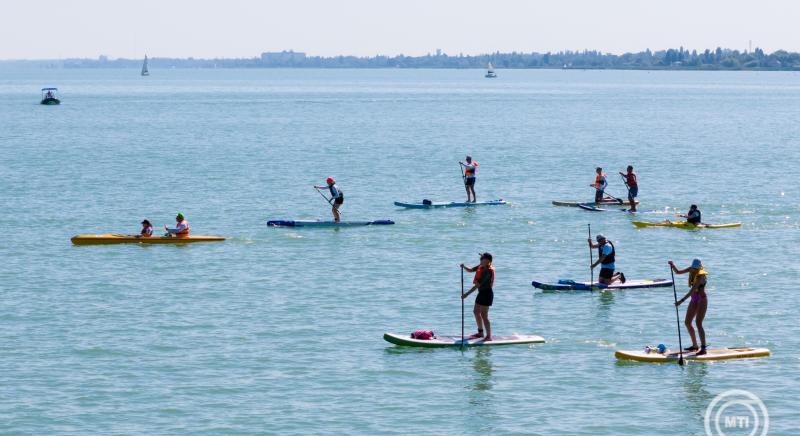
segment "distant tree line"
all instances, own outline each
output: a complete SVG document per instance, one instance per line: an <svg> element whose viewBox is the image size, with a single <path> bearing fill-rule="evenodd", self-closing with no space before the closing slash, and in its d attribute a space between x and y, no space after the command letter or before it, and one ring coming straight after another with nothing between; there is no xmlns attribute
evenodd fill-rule
<svg viewBox="0 0 800 436"><path fill-rule="evenodd" d="M636 53L613 54L590 50L539 53L535 52L527 53L517 52L474 55L449 55L440 53L421 56L376 56L372 57L340 56L327 57L311 56L298 52L288 51L273 53L263 53L260 57L231 59L149 58L150 69L167 68L448 68L452 69L485 68L490 61L497 69L521 69L554 68L579 69L623 69L646 70L650 69L693 70L800 70L800 53L781 50L768 54L759 48L749 52L719 48L700 51L681 48L656 51L647 50ZM15 62L47 67L64 68L140 68L142 59L109 59L102 55L99 59L69 59L54 61L4 61L3 63Z"/></svg>

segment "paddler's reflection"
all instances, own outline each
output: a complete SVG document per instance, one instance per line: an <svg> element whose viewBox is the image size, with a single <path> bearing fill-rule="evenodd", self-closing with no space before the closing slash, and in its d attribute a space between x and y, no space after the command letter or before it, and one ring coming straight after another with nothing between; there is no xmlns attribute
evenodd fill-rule
<svg viewBox="0 0 800 436"><path fill-rule="evenodd" d="M702 363L696 363L686 362L690 363L685 366L686 375L684 378L684 389L686 393L686 402L690 407L688 409L692 416L698 416L704 414L708 406L714 397L706 390L705 379L708 372L708 364L704 362Z"/></svg>
<svg viewBox="0 0 800 436"><path fill-rule="evenodd" d="M487 391L491 390L493 386L492 379L493 368L490 360L491 352L488 348L476 347L473 358L473 368L475 372L473 388L471 389L474 391Z"/></svg>

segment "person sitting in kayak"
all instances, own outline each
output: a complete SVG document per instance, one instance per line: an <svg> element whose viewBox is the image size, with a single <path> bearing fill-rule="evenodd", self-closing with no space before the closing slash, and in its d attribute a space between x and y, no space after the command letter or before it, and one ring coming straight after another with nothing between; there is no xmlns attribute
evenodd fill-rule
<svg viewBox="0 0 800 436"><path fill-rule="evenodd" d="M701 212L698 208L698 206L693 204L690 208L686 215L679 215L685 218L688 223L695 225L701 224L702 220L702 216Z"/></svg>
<svg viewBox="0 0 800 436"><path fill-rule="evenodd" d="M594 184L590 185L596 189L595 194L595 203L601 203L603 199L604 195L604 191L608 184L606 175L601 167L596 167L596 179Z"/></svg>
<svg viewBox="0 0 800 436"><path fill-rule="evenodd" d="M617 280L624 284L627 280L622 272L615 274L615 248L612 242L607 240L601 233L596 236L597 244L593 244L593 240L587 239L591 248L598 248L598 260L591 265L592 270L599 264L601 267L598 278L600 284L610 285Z"/></svg>
<svg viewBox="0 0 800 436"><path fill-rule="evenodd" d="M315 186L316 189L322 189L327 188L330 193L330 197L328 200L332 207L332 212L334 219L336 223L340 222L340 218L339 207L343 204L344 198L343 193L338 187L333 177L328 177L326 180L326 186Z"/></svg>
<svg viewBox="0 0 800 436"><path fill-rule="evenodd" d="M138 237L145 237L147 238L152 237L153 233L153 227L149 220L146 219L141 222L142 226L142 228Z"/></svg>
<svg viewBox="0 0 800 436"><path fill-rule="evenodd" d="M181 238L189 236L189 224L182 213L178 213L176 216L176 227L172 229L169 228L165 225L164 227L167 232L167 235L176 237Z"/></svg>
<svg viewBox="0 0 800 436"><path fill-rule="evenodd" d="M707 311L708 303L708 299L705 290L707 282L707 273L704 269L700 259L694 259L690 267L680 270L676 267L672 261L668 262L672 271L676 274L682 274L689 273L688 284L690 289L684 297L674 304L679 307L687 298L691 298L685 317L685 325L689 333L692 343L690 347L685 348L686 351L698 351L696 355L702 355L706 354L706 345L705 332L703 326L703 321ZM700 338L700 349L697 345L697 341L694 328L692 326L692 319L694 319Z"/></svg>
<svg viewBox="0 0 800 436"><path fill-rule="evenodd" d="M629 212L636 212L636 206L635 199L638 195L638 180L637 176L634 171L633 166L629 165L627 168L627 172L625 173L620 172L619 174L623 177L628 190L628 199L630 203Z"/></svg>
<svg viewBox="0 0 800 436"><path fill-rule="evenodd" d="M476 297L473 311L477 326L478 332L468 338L475 339L484 337L484 342L492 341L491 332L491 325L488 315L489 309L493 302L493 286L495 275L495 270L492 264L493 259L491 253L482 253L480 256L480 264L475 267L467 267L462 263L460 266L463 270L476 273L473 280L473 287L468 291L462 295L462 299L466 299L469 295L477 289L479 295Z"/></svg>
<svg viewBox="0 0 800 436"><path fill-rule="evenodd" d="M478 164L477 162L473 162L471 156L466 156L466 163L459 162L463 169L464 170L463 175L466 192L468 197L466 202L477 202L474 186L476 181L476 176ZM469 199L472 198L472 201Z"/></svg>

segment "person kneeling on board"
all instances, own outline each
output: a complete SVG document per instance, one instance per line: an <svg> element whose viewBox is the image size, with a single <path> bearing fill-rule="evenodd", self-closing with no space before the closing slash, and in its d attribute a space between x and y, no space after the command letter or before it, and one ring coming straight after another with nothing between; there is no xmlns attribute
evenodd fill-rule
<svg viewBox="0 0 800 436"><path fill-rule="evenodd" d="M147 238L152 237L153 233L153 227L149 220L146 219L141 222L142 226L140 233L137 237L143 237Z"/></svg>
<svg viewBox="0 0 800 436"><path fill-rule="evenodd" d="M705 291L707 280L707 273L704 269L700 259L694 259L690 267L680 270L676 267L672 261L668 262L672 271L676 274L682 274L689 273L688 284L690 289L685 296L676 302L676 306L680 306L687 298L691 298L685 317L685 325L692 341L692 346L685 348L685 351L698 351L696 355L706 355L706 345L705 332L703 326L703 321L707 311L708 301L707 295ZM698 349L695 331L691 324L694 319L700 338L701 345Z"/></svg>
<svg viewBox="0 0 800 436"><path fill-rule="evenodd" d="M182 213L178 213L176 216L176 227L172 229L169 228L165 225L164 227L167 233L166 236L172 236L180 238L187 237L189 236L189 224Z"/></svg>
<svg viewBox="0 0 800 436"><path fill-rule="evenodd" d="M690 208L686 215L680 215L680 217L686 218L687 222L694 225L699 225L702 221L702 216L701 212L698 208L698 206L693 204Z"/></svg>
<svg viewBox="0 0 800 436"><path fill-rule="evenodd" d="M483 252L480 256L480 264L475 267L466 267L463 263L460 265L463 270L476 273L473 280L473 287L462 295L462 299L466 299L469 295L477 289L478 293L475 302L473 311L478 329L478 333L469 336L470 340L484 337L484 342L492 341L491 332L491 325L488 316L489 309L493 302L493 286L495 275L495 270L492 264L492 254Z"/></svg>
<svg viewBox="0 0 800 436"><path fill-rule="evenodd" d="M615 274L615 248L612 242L607 240L601 233L596 236L597 244L593 244L592 240L588 238L589 248L598 248L598 260L591 265L592 270L599 264L601 267L598 277L600 284L610 285L617 280L624 284L627 280L622 272Z"/></svg>
<svg viewBox="0 0 800 436"><path fill-rule="evenodd" d="M466 156L466 163L459 162L462 167L463 167L464 171L463 175L465 187L467 194L467 203L473 202L473 203L477 202L474 185L475 186L478 163L473 161L471 156ZM472 198L472 201L469 199Z"/></svg>
<svg viewBox="0 0 800 436"><path fill-rule="evenodd" d="M326 186L315 186L316 189L322 189L327 188L330 193L330 199L328 200L332 207L332 212L335 222L340 222L340 218L339 207L343 204L344 198L343 193L338 187L333 177L328 177L326 180Z"/></svg>

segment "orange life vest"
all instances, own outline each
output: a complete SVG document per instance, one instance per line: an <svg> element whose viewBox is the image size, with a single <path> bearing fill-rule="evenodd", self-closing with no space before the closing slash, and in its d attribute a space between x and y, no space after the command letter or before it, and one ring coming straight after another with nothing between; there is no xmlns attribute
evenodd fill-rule
<svg viewBox="0 0 800 436"><path fill-rule="evenodd" d="M471 177L475 177L478 165L479 165L477 162L473 161L472 163L468 164L469 166L465 165L465 177L469 178ZM468 167L470 166L474 167L472 168Z"/></svg>
<svg viewBox="0 0 800 436"><path fill-rule="evenodd" d="M598 174L596 177L595 183L592 185L597 188L599 188L601 185L602 187L601 180L601 179L606 178L606 175L604 174Z"/></svg>
<svg viewBox="0 0 800 436"><path fill-rule="evenodd" d="M491 285L492 289L494 287L495 271L494 267L490 265L491 266L487 267L479 266L473 279L473 285L477 285L482 276L485 272L486 270L490 270L492 274L492 281Z"/></svg>
<svg viewBox="0 0 800 436"><path fill-rule="evenodd" d="M176 237L182 238L183 237L188 237L189 235L189 225L188 221L184 219L184 220L179 223L178 225L185 225L185 228L181 231L177 233L176 232Z"/></svg>

